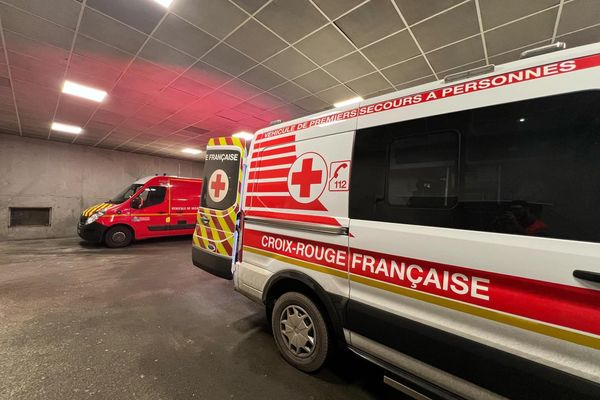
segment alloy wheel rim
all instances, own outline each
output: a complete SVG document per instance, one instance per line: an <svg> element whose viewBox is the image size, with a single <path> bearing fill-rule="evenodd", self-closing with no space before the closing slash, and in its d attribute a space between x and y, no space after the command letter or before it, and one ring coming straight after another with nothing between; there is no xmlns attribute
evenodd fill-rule
<svg viewBox="0 0 600 400"><path fill-rule="evenodd" d="M312 355L315 351L317 340L314 324L308 313L302 307L295 305L290 305L283 310L280 316L280 332L287 349L294 355L301 358L306 358Z"/></svg>
<svg viewBox="0 0 600 400"><path fill-rule="evenodd" d="M125 233L121 232L114 232L112 236L112 240L117 243L121 243L125 241L126 237Z"/></svg>

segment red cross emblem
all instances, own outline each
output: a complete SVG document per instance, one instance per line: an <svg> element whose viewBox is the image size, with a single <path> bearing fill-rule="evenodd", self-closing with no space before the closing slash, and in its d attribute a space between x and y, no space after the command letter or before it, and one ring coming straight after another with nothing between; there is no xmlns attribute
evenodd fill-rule
<svg viewBox="0 0 600 400"><path fill-rule="evenodd" d="M325 187L327 178L327 168L324 159L319 155L315 153L305 153L296 159L292 165L288 177L288 189L292 197L297 201L303 203L309 203L317 199L322 193Z"/></svg>
<svg viewBox="0 0 600 400"><path fill-rule="evenodd" d="M214 171L209 180L209 195L211 199L215 202L219 202L223 200L227 193L229 184L229 180L226 173L223 170L219 169Z"/></svg>

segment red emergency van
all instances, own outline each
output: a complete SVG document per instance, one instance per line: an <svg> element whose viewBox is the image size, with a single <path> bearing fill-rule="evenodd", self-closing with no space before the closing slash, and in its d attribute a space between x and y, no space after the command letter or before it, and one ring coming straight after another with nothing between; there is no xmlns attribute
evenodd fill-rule
<svg viewBox="0 0 600 400"><path fill-rule="evenodd" d="M176 177L172 176L147 176L134 182L109 201L92 206L83 211L78 226L78 235L86 241L103 242L106 246L114 248L127 246L134 240L138 240L156 237L183 235L191 235L194 231L196 220L196 212L198 207L202 184L202 179Z"/></svg>

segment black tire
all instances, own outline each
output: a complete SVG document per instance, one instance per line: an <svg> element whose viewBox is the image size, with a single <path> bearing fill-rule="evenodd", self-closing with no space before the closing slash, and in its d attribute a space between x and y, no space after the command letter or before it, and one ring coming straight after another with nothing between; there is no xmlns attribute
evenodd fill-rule
<svg viewBox="0 0 600 400"><path fill-rule="evenodd" d="M118 248L125 247L131 244L133 238L133 234L131 230L127 227L121 225L112 227L107 230L104 237L104 242L107 247L112 248Z"/></svg>
<svg viewBox="0 0 600 400"><path fill-rule="evenodd" d="M271 325L276 344L281 355L291 365L304 372L314 372L321 368L326 361L331 349L330 333L322 312L316 304L308 297L298 292L288 292L279 297L275 302L271 318ZM291 327L297 323L296 329ZM284 334L284 330L289 333Z"/></svg>

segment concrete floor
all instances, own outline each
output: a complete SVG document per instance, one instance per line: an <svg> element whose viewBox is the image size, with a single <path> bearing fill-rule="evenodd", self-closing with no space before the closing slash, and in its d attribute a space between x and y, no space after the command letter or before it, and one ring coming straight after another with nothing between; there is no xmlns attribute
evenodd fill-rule
<svg viewBox="0 0 600 400"><path fill-rule="evenodd" d="M190 238L140 242L126 249L110 249L69 239L0 242L0 398L31 399L99 398L122 399L354 399L399 399L399 394L381 383L382 374L379 369L350 354L345 355L315 375L304 374L287 365L278 355L262 308L233 291L231 282L215 278L191 265Z"/></svg>

